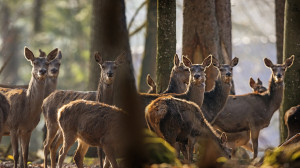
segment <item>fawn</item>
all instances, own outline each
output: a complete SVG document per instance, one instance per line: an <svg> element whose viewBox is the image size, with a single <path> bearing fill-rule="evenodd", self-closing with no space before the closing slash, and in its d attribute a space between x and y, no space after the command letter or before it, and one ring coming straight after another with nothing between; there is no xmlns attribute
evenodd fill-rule
<svg viewBox="0 0 300 168"><path fill-rule="evenodd" d="M252 77L251 76L249 83L250 87L253 89L253 93L262 93L268 90L267 89L267 88L263 86L262 82L259 77L257 80L257 81L256 83Z"/></svg>

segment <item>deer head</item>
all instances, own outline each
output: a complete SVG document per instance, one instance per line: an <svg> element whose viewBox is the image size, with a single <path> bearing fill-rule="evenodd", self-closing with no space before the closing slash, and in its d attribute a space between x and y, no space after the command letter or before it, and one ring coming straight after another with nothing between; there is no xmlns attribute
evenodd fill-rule
<svg viewBox="0 0 300 168"><path fill-rule="evenodd" d="M292 56L285 60L286 61L282 64L276 64L274 65L270 59L266 58L264 60L265 66L270 68L272 71L272 77L275 82L275 83L279 83L283 82L284 77L286 69L292 66L294 59L294 55L292 55Z"/></svg>
<svg viewBox="0 0 300 168"><path fill-rule="evenodd" d="M214 57L213 56L212 63L214 67L215 65L216 69L217 67L220 73L221 77L221 78L224 82L229 84L230 83L232 79L232 75L233 67L237 65L239 60L237 57L233 58L230 63L231 64L220 64L218 60Z"/></svg>
<svg viewBox="0 0 300 168"><path fill-rule="evenodd" d="M48 70L48 77L56 78L58 76L61 63L61 60L62 56L61 51L58 51L58 55L49 63ZM46 55L45 51L44 53L41 49L39 49L40 55L40 57L45 57Z"/></svg>
<svg viewBox="0 0 300 168"><path fill-rule="evenodd" d="M46 56L46 55L43 51L39 57L35 57L33 53L26 47L24 49L24 55L27 60L31 62L32 68L32 74L35 79L39 80L43 80L45 79L47 75L48 67L50 63L56 56L58 52L58 50L57 48L53 50Z"/></svg>
<svg viewBox="0 0 300 168"><path fill-rule="evenodd" d="M190 79L192 83L197 84L204 84L206 80L206 76L205 71L208 66L210 66L212 58L211 56L206 57L203 61L202 64L192 64L192 62L185 56L183 56L183 61L185 64L185 65L189 67L191 72L191 79Z"/></svg>
<svg viewBox="0 0 300 168"><path fill-rule="evenodd" d="M118 66L122 64L124 61L124 57L125 53L123 53L119 56L117 57L115 61L107 61L103 62L102 58L99 52L95 52L95 59L98 64L99 64L101 71L101 76L103 80L104 78L104 83L109 85L113 83L115 78L115 76Z"/></svg>
<svg viewBox="0 0 300 168"><path fill-rule="evenodd" d="M175 80L180 81L186 84L190 83L189 82L190 71L187 64L186 65L183 59L183 62L180 62L179 58L177 54L175 54L174 59L174 65L171 72L171 76L173 76Z"/></svg>
<svg viewBox="0 0 300 168"><path fill-rule="evenodd" d="M266 91L268 90L263 86L262 81L258 78L256 83L252 77L251 76L249 83L250 87L252 88L254 93L262 93Z"/></svg>

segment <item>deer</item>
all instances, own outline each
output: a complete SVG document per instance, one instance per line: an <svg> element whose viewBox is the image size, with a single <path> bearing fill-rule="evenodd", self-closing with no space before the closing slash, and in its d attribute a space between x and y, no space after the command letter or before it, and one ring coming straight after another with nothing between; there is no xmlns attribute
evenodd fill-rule
<svg viewBox="0 0 300 168"><path fill-rule="evenodd" d="M115 61L103 61L101 56L99 52L96 52L94 56L95 56L95 60L99 65L101 70L99 82L98 87L98 91L80 91L62 90L58 90L54 92L43 101L42 109L47 129L47 134L46 138L44 142L44 167L47 167L47 157L50 151L51 168L56 166L55 158L56 160L56 152L59 146L62 142L62 135L60 131L57 120L57 112L59 108L68 103L75 100L81 99L95 101L99 101L104 102L108 104L113 104L112 96L113 94L113 88L116 74L118 67L122 64L123 60L123 55L118 56Z"/></svg>
<svg viewBox="0 0 300 168"><path fill-rule="evenodd" d="M237 57L233 58L230 63L231 64L220 64L218 60L214 57L212 59L212 64L218 71L218 75L216 81L215 79L215 84L214 88L210 91L204 93L204 97L203 104L202 106L199 106L204 114L206 118L209 122L212 122L225 105L231 89L231 84L233 67L234 67L238 64L239 60Z"/></svg>
<svg viewBox="0 0 300 168"><path fill-rule="evenodd" d="M4 133L4 128L6 121L8 117L8 114L10 110L10 105L8 101L5 96L1 92L0 94L0 144L1 142L2 136Z"/></svg>
<svg viewBox="0 0 300 168"><path fill-rule="evenodd" d="M249 84L253 91L253 93L262 93L268 90L267 89L267 88L263 86L262 82L259 77L257 80L257 82L255 82L255 81L251 76L249 83Z"/></svg>
<svg viewBox="0 0 300 168"><path fill-rule="evenodd" d="M58 120L59 126L63 135L63 145L60 152L58 163L58 167L61 168L66 155L69 149L74 143L78 139L78 146L74 156L74 160L78 168L83 168L83 159L86 153L89 146L95 146L103 148L106 157L104 162L109 164L104 166L105 168L111 164L113 168L118 168L115 156L116 148L119 154L121 148L117 148L124 142L124 137L126 137L126 125L124 125L124 121L127 116L125 112L118 108L114 106L109 105L99 102L83 100L75 100L61 107L58 112Z"/></svg>
<svg viewBox="0 0 300 168"><path fill-rule="evenodd" d="M199 106L194 102L176 98L171 96L164 96L156 99L149 104L145 109L145 118L149 129L153 131L160 137L166 140L171 146L175 147L176 142L187 145L187 157L188 162L192 162L193 147L199 137L209 137L218 144L220 149L222 149L222 154L227 157L230 157L230 150L224 146L225 141L224 137L220 138L212 127L209 123L205 118ZM177 154L179 151L177 148Z"/></svg>
<svg viewBox="0 0 300 168"><path fill-rule="evenodd" d="M150 74L148 74L146 80L148 87L149 85L149 91L148 89L147 93L150 94L156 93L156 84L152 78L151 78Z"/></svg>
<svg viewBox="0 0 300 168"><path fill-rule="evenodd" d="M44 98L48 97L52 92L56 90L58 78L61 63L62 55L60 50L58 53L58 54L55 59L52 60L49 64L48 72L46 80ZM0 84L0 87L5 88L13 88L11 89L22 88L27 89L28 87L28 85L10 85ZM40 49L39 48L40 56L41 57L46 57L46 53Z"/></svg>
<svg viewBox="0 0 300 168"><path fill-rule="evenodd" d="M238 133L246 131L249 131L252 143L252 148L254 152L253 159L257 158L258 148L258 137L261 129L268 127L271 119L274 113L280 106L282 99L283 93L284 83L283 79L285 74L286 69L292 66L294 60L294 56L289 57L291 58L287 58L283 64L273 64L272 61L267 58L264 59L265 66L271 69L272 73L270 78L268 91L261 93L262 94L251 93L243 95L231 96L228 99L224 109L220 112L216 118L212 123L213 126L218 129L227 133Z"/></svg>
<svg viewBox="0 0 300 168"><path fill-rule="evenodd" d="M299 123L300 119L300 105L296 105L298 106L291 107L288 111L287 110L284 117L285 123L285 124L287 127L288 131L288 135L286 139L287 140L288 140L294 136L298 133L300 133L300 127Z"/></svg>
<svg viewBox="0 0 300 168"><path fill-rule="evenodd" d="M4 127L5 135L10 135L13 153L14 161L14 167L16 168L18 162L19 156L18 147L20 144L21 154L20 167L24 167L27 168L28 154L28 150L31 133L36 126L39 122L40 118L42 102L44 97L47 74L49 63L57 56L58 52L57 48L53 50L46 56L35 57L31 50L26 47L24 49L24 54L26 59L31 62L32 68L32 75L29 84L28 89L17 89L0 88L0 92L4 94L10 103L10 109L8 113L7 121Z"/></svg>

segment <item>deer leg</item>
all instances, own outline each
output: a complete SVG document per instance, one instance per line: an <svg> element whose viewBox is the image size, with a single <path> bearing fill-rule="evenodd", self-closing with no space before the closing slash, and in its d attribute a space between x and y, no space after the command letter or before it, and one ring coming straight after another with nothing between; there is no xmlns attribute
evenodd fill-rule
<svg viewBox="0 0 300 168"><path fill-rule="evenodd" d="M29 167L27 166L28 158L28 153L29 145L31 134L31 132L27 132L27 133L22 135L21 138L21 143L22 153L23 161L23 165L25 168Z"/></svg>
<svg viewBox="0 0 300 168"><path fill-rule="evenodd" d="M48 161L47 162L48 157L47 159L49 152L50 154L50 146L52 143L55 137L55 135L57 131L58 128L57 125L51 125L46 123L47 126L49 126L45 128L47 128L46 138L44 142L44 168L47 168L47 163Z"/></svg>
<svg viewBox="0 0 300 168"><path fill-rule="evenodd" d="M62 168L62 165L64 160L66 156L68 151L70 148L74 143L76 139L76 133L71 132L67 134L65 134L63 141L62 151L59 157L58 162L58 167L61 168Z"/></svg>
<svg viewBox="0 0 300 168"><path fill-rule="evenodd" d="M11 131L10 133L11 137L11 143L13 152L14 162L14 168L17 168L18 161L19 157L18 148L18 137L16 132L15 131Z"/></svg>
<svg viewBox="0 0 300 168"><path fill-rule="evenodd" d="M189 138L188 141L187 149L188 155L188 163L192 163L193 159L193 153L194 145L194 141L193 140Z"/></svg>
<svg viewBox="0 0 300 168"><path fill-rule="evenodd" d="M100 161L99 164L100 164L100 168L103 168L103 155L105 158L105 155L101 147L97 147L97 149L99 160Z"/></svg>
<svg viewBox="0 0 300 168"><path fill-rule="evenodd" d="M252 152L253 152L252 143L251 145L248 141L248 143L240 147L244 147L243 148Z"/></svg>
<svg viewBox="0 0 300 168"><path fill-rule="evenodd" d="M81 141L78 141L78 146L74 156L74 160L78 168L83 168L83 160L86 153L89 147L90 146L85 143Z"/></svg>
<svg viewBox="0 0 300 168"><path fill-rule="evenodd" d="M253 158L254 160L257 156L258 152L258 142L259 130L249 128L251 129L251 134L252 146L253 152L254 150Z"/></svg>
<svg viewBox="0 0 300 168"><path fill-rule="evenodd" d="M104 168L109 168L110 167L110 163L107 157L105 155L104 164Z"/></svg>
<svg viewBox="0 0 300 168"><path fill-rule="evenodd" d="M106 155L106 159L108 159L111 164L113 168L118 168L118 167L115 156L114 155L114 151L112 147L108 144L106 143L107 144L103 145L103 149Z"/></svg>
<svg viewBox="0 0 300 168"><path fill-rule="evenodd" d="M55 136L55 137L50 146L50 156L51 164L51 168L55 168L56 166L56 153L58 148L63 142L62 132L60 131L58 131ZM63 153L62 152L62 147L61 149L59 154Z"/></svg>

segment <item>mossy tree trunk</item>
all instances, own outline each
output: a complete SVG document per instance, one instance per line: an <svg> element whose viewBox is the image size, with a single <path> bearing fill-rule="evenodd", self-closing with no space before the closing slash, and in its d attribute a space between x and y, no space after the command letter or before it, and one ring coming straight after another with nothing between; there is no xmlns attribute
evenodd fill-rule
<svg viewBox="0 0 300 168"><path fill-rule="evenodd" d="M213 0L209 1L201 0L184 0L183 22L183 50L182 48L183 55L187 55L191 59L193 63L200 63L210 54L211 54L220 60L221 63L229 63L231 59L232 54L231 29L231 7L230 0ZM206 73L207 75L206 90L211 90L214 85L214 80L216 76L216 70L211 66Z"/></svg>
<svg viewBox="0 0 300 168"><path fill-rule="evenodd" d="M156 47L157 42L156 38L157 30L157 0L147 0L148 5L147 18L146 32L145 47L140 75L139 80L139 91L142 92L146 92L148 88L146 81L147 74L150 74L153 79L156 77L155 73L156 57L156 53L157 45Z"/></svg>
<svg viewBox="0 0 300 168"><path fill-rule="evenodd" d="M158 23L157 32L157 45L156 70L157 88L157 92L160 93L167 88L169 80L170 73L173 65L173 58L176 52L176 0L157 0L158 9L157 12L158 17L157 18L157 25Z"/></svg>
<svg viewBox="0 0 300 168"><path fill-rule="evenodd" d="M283 142L287 136L287 130L284 124L284 114L290 107L298 105L300 102L300 44L300 35L299 31L300 25L300 0L286 0L285 8L284 29L284 33L283 56L283 62L287 57L288 59L291 55L295 55L295 59L293 64L286 72L284 80L285 84L284 89L283 101L281 107L280 118L280 122L281 142Z"/></svg>

